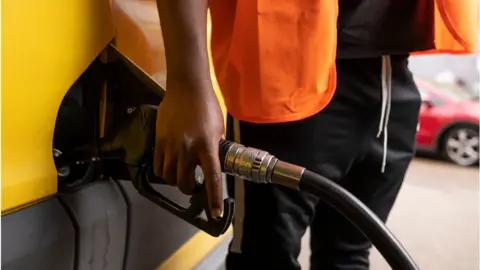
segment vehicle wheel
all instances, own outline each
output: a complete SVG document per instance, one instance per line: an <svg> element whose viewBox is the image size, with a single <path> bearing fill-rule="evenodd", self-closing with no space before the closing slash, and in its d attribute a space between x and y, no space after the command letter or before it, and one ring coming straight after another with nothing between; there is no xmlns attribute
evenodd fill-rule
<svg viewBox="0 0 480 270"><path fill-rule="evenodd" d="M449 160L459 165L464 166L469 166L479 163L479 134L478 127L470 126L459 126L453 128L449 130L444 138L442 148L443 155Z"/></svg>

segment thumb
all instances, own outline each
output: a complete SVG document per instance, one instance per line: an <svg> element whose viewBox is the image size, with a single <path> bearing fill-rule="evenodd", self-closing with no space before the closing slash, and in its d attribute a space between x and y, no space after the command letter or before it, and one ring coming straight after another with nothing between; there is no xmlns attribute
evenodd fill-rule
<svg viewBox="0 0 480 270"><path fill-rule="evenodd" d="M200 160L202 171L203 169L204 178L208 196L210 209L213 217L221 217L223 210L223 201L222 174L219 157L218 156L218 143L207 148L206 151L200 154Z"/></svg>

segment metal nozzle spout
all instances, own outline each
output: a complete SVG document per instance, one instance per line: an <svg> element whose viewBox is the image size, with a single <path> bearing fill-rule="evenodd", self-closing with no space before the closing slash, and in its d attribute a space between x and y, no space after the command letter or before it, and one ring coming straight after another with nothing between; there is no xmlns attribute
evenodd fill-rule
<svg viewBox="0 0 480 270"><path fill-rule="evenodd" d="M256 183L273 183L294 188L298 188L298 184L305 169L301 167L285 162L279 160L274 156L264 151L255 148L247 147L237 143L221 143L221 150L223 159L223 167L224 173L238 177Z"/></svg>
<svg viewBox="0 0 480 270"><path fill-rule="evenodd" d="M278 160L272 155L264 151L250 147L246 147L240 144L232 143L226 153L224 161L224 172L237 177L257 183L271 183L271 178L274 166Z"/></svg>

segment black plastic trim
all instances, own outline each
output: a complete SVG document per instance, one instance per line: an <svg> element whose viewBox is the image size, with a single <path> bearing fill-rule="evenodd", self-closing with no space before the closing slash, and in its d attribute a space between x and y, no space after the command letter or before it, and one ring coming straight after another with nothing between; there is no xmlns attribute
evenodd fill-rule
<svg viewBox="0 0 480 270"><path fill-rule="evenodd" d="M46 200L17 211L2 216L2 221L1 231L2 235L1 262L1 270L73 270L75 261L75 229L71 219L64 208L55 196Z"/></svg>
<svg viewBox="0 0 480 270"><path fill-rule="evenodd" d="M64 201L60 198L58 198L59 203L60 203L65 210L67 214L70 218L72 222L73 226L75 230L75 236L74 257L74 264L73 268L74 270L78 270L79 249L80 240L79 242L80 237L79 235L80 229L78 223L78 221L73 212Z"/></svg>

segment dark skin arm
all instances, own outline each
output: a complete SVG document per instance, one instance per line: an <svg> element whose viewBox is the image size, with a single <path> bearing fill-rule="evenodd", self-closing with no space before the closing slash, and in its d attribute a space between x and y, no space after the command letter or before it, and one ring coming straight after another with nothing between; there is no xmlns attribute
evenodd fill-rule
<svg viewBox="0 0 480 270"><path fill-rule="evenodd" d="M195 186L195 166L200 165L204 173L211 211L213 216L220 216L222 212L222 183L220 162L218 156L218 144L224 133L224 124L223 115L212 87L207 47L207 14L208 0L157 0L165 47L167 70L167 86L166 94L158 109L154 163L155 175L163 177L170 185L177 185L184 194L191 194Z"/></svg>

